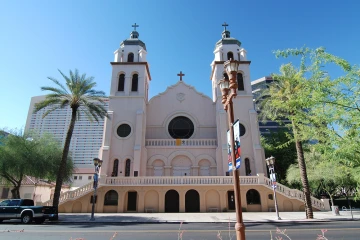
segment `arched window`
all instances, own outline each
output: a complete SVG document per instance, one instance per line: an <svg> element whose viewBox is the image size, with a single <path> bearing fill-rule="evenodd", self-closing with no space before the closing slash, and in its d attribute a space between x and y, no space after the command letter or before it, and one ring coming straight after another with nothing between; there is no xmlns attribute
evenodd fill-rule
<svg viewBox="0 0 360 240"><path fill-rule="evenodd" d="M138 74L134 74L132 77L132 84L131 91L135 92L138 91Z"/></svg>
<svg viewBox="0 0 360 240"><path fill-rule="evenodd" d="M250 162L248 158L245 158L245 166L246 176L251 176L251 173Z"/></svg>
<svg viewBox="0 0 360 240"><path fill-rule="evenodd" d="M118 176L118 170L119 160L117 159L115 159L113 166L113 171L111 176L114 177Z"/></svg>
<svg viewBox="0 0 360 240"><path fill-rule="evenodd" d="M233 53L231 51L227 53L227 59L230 60L230 59L234 60Z"/></svg>
<svg viewBox="0 0 360 240"><path fill-rule="evenodd" d="M125 74L120 74L119 77L118 87L118 91L124 91L125 78Z"/></svg>
<svg viewBox="0 0 360 240"><path fill-rule="evenodd" d="M129 177L130 175L130 168L131 170L130 165L131 164L130 159L127 159L125 163L125 177Z"/></svg>
<svg viewBox="0 0 360 240"><path fill-rule="evenodd" d="M104 206L117 206L118 204L118 194L115 190L112 190L108 191L105 195L104 202Z"/></svg>
<svg viewBox="0 0 360 240"><path fill-rule="evenodd" d="M134 62L134 54L133 53L129 53L128 56L128 62Z"/></svg>
<svg viewBox="0 0 360 240"><path fill-rule="evenodd" d="M258 191L254 189L250 189L246 194L247 204L261 204L260 197L260 195Z"/></svg>
<svg viewBox="0 0 360 240"><path fill-rule="evenodd" d="M237 79L238 89L239 91L243 91L244 90L244 86L243 77L242 73L237 73Z"/></svg>
<svg viewBox="0 0 360 240"><path fill-rule="evenodd" d="M229 80L228 74L225 72L224 71L223 76L224 78L228 80Z"/></svg>

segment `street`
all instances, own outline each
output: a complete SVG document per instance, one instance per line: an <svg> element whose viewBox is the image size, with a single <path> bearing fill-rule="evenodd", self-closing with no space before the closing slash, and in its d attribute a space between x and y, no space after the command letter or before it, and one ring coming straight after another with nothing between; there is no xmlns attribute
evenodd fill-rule
<svg viewBox="0 0 360 240"><path fill-rule="evenodd" d="M52 239L61 240L65 239L90 240L111 239L115 235L114 239L158 240L163 239L176 239L193 240L222 239L222 240L235 239L234 232L234 224L232 223L230 227L230 231L227 223L183 223L179 232L180 223L158 223L148 224L130 223L112 224L106 223L72 224L47 223L40 225L24 225L12 222L4 222L0 224L0 240L11 240L20 239L33 240ZM334 221L332 222L295 222L273 223L246 223L246 234L247 240L267 240L271 239L270 230L272 234L272 239L280 235L276 234L277 227L282 230L286 230L286 232L292 240L315 239L321 233L321 229L327 229L325 236L330 240L340 239L349 240L359 239L360 231L359 221ZM284 235L282 239L287 239ZM182 232L182 236L178 237Z"/></svg>

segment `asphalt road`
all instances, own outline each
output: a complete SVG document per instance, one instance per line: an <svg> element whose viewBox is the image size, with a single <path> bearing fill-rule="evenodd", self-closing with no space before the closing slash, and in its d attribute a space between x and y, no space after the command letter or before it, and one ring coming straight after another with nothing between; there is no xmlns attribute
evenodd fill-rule
<svg viewBox="0 0 360 240"><path fill-rule="evenodd" d="M180 223L165 223L143 224L132 223L120 224L97 223L83 224L53 224L47 223L40 225L24 225L16 223L8 223L4 222L0 224L0 240L14 240L18 239L35 240L49 239L74 240L103 240L111 239L115 235L114 240L126 239L147 240L178 239L189 240L201 240L220 239L224 240L235 239L233 228L234 224L231 224L229 233L228 224L210 223L183 223L179 232ZM341 239L348 240L355 240L360 239L360 221L339 221L335 222L321 222L301 223L297 222L275 223L246 223L246 240L271 240L270 231L274 240L276 236L281 236L286 239L286 237L275 233L277 228L282 230L286 229L286 232L292 240L307 240L316 239L319 233L321 235L321 229L327 229L325 236L330 240L337 240ZM179 233L183 234L179 239Z"/></svg>

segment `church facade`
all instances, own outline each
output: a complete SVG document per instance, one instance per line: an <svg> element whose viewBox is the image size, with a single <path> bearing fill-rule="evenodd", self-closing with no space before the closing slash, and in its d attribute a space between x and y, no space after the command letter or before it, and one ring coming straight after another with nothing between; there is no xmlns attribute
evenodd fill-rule
<svg viewBox="0 0 360 240"><path fill-rule="evenodd" d="M245 49L241 47L241 42L230 36L230 32L225 28L220 39L216 44L211 69L212 98L202 94L182 80L183 73L179 72L180 80L165 91L149 99L148 94L149 87L152 83L149 65L146 59L147 54L146 45L139 38L139 33L135 30L131 32L130 38L123 41L115 52L115 57L112 66L111 86L109 100L109 119L105 120L102 146L99 152L99 158L103 160L96 200L96 212L184 212L235 211L235 205L232 174L228 169L228 149L227 138L228 120L221 101L221 92L217 82L225 76L223 63L231 58L241 62L237 76L238 86L238 94L234 101L234 117L240 122L241 156L240 178L242 206L245 211L270 211L274 209L273 191L271 181L267 178L264 151L261 145L257 116L254 108L250 76L250 62L247 58ZM93 185L89 183L73 191L63 193L60 200L59 212L91 212ZM298 211L304 209L302 192L277 184L279 211ZM321 210L325 207L321 200L313 199L315 209Z"/></svg>

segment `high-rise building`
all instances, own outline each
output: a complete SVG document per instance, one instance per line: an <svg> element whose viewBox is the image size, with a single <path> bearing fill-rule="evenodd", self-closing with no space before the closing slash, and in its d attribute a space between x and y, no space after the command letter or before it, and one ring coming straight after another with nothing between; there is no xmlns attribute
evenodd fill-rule
<svg viewBox="0 0 360 240"><path fill-rule="evenodd" d="M82 168L93 167L93 158L98 156L99 150L101 146L103 136L104 120L99 119L99 122L95 121L91 122L84 114L80 114L80 119L76 122L71 142L70 149L71 155L75 165ZM47 107L34 114L33 112L35 103L37 103L45 99L45 95L41 96L32 97L30 105L26 125L24 131L33 130L41 134L46 132L50 133L63 144L64 144L71 116L71 108L67 107L67 108L58 109L52 112L44 118L42 117L45 112L51 108ZM107 98L105 108L108 109L108 100Z"/></svg>
<svg viewBox="0 0 360 240"><path fill-rule="evenodd" d="M261 95L265 89L266 90L269 86L274 80L271 76L266 76L259 79L255 80L251 82L252 93L253 95L254 107L258 114L260 116L261 116L261 104L260 104L263 99ZM260 117L259 117L259 127L260 133L261 135L270 134L271 132L278 131L279 128L283 128L285 127L281 125L275 121L270 120L262 121ZM286 124L289 120L283 120Z"/></svg>

